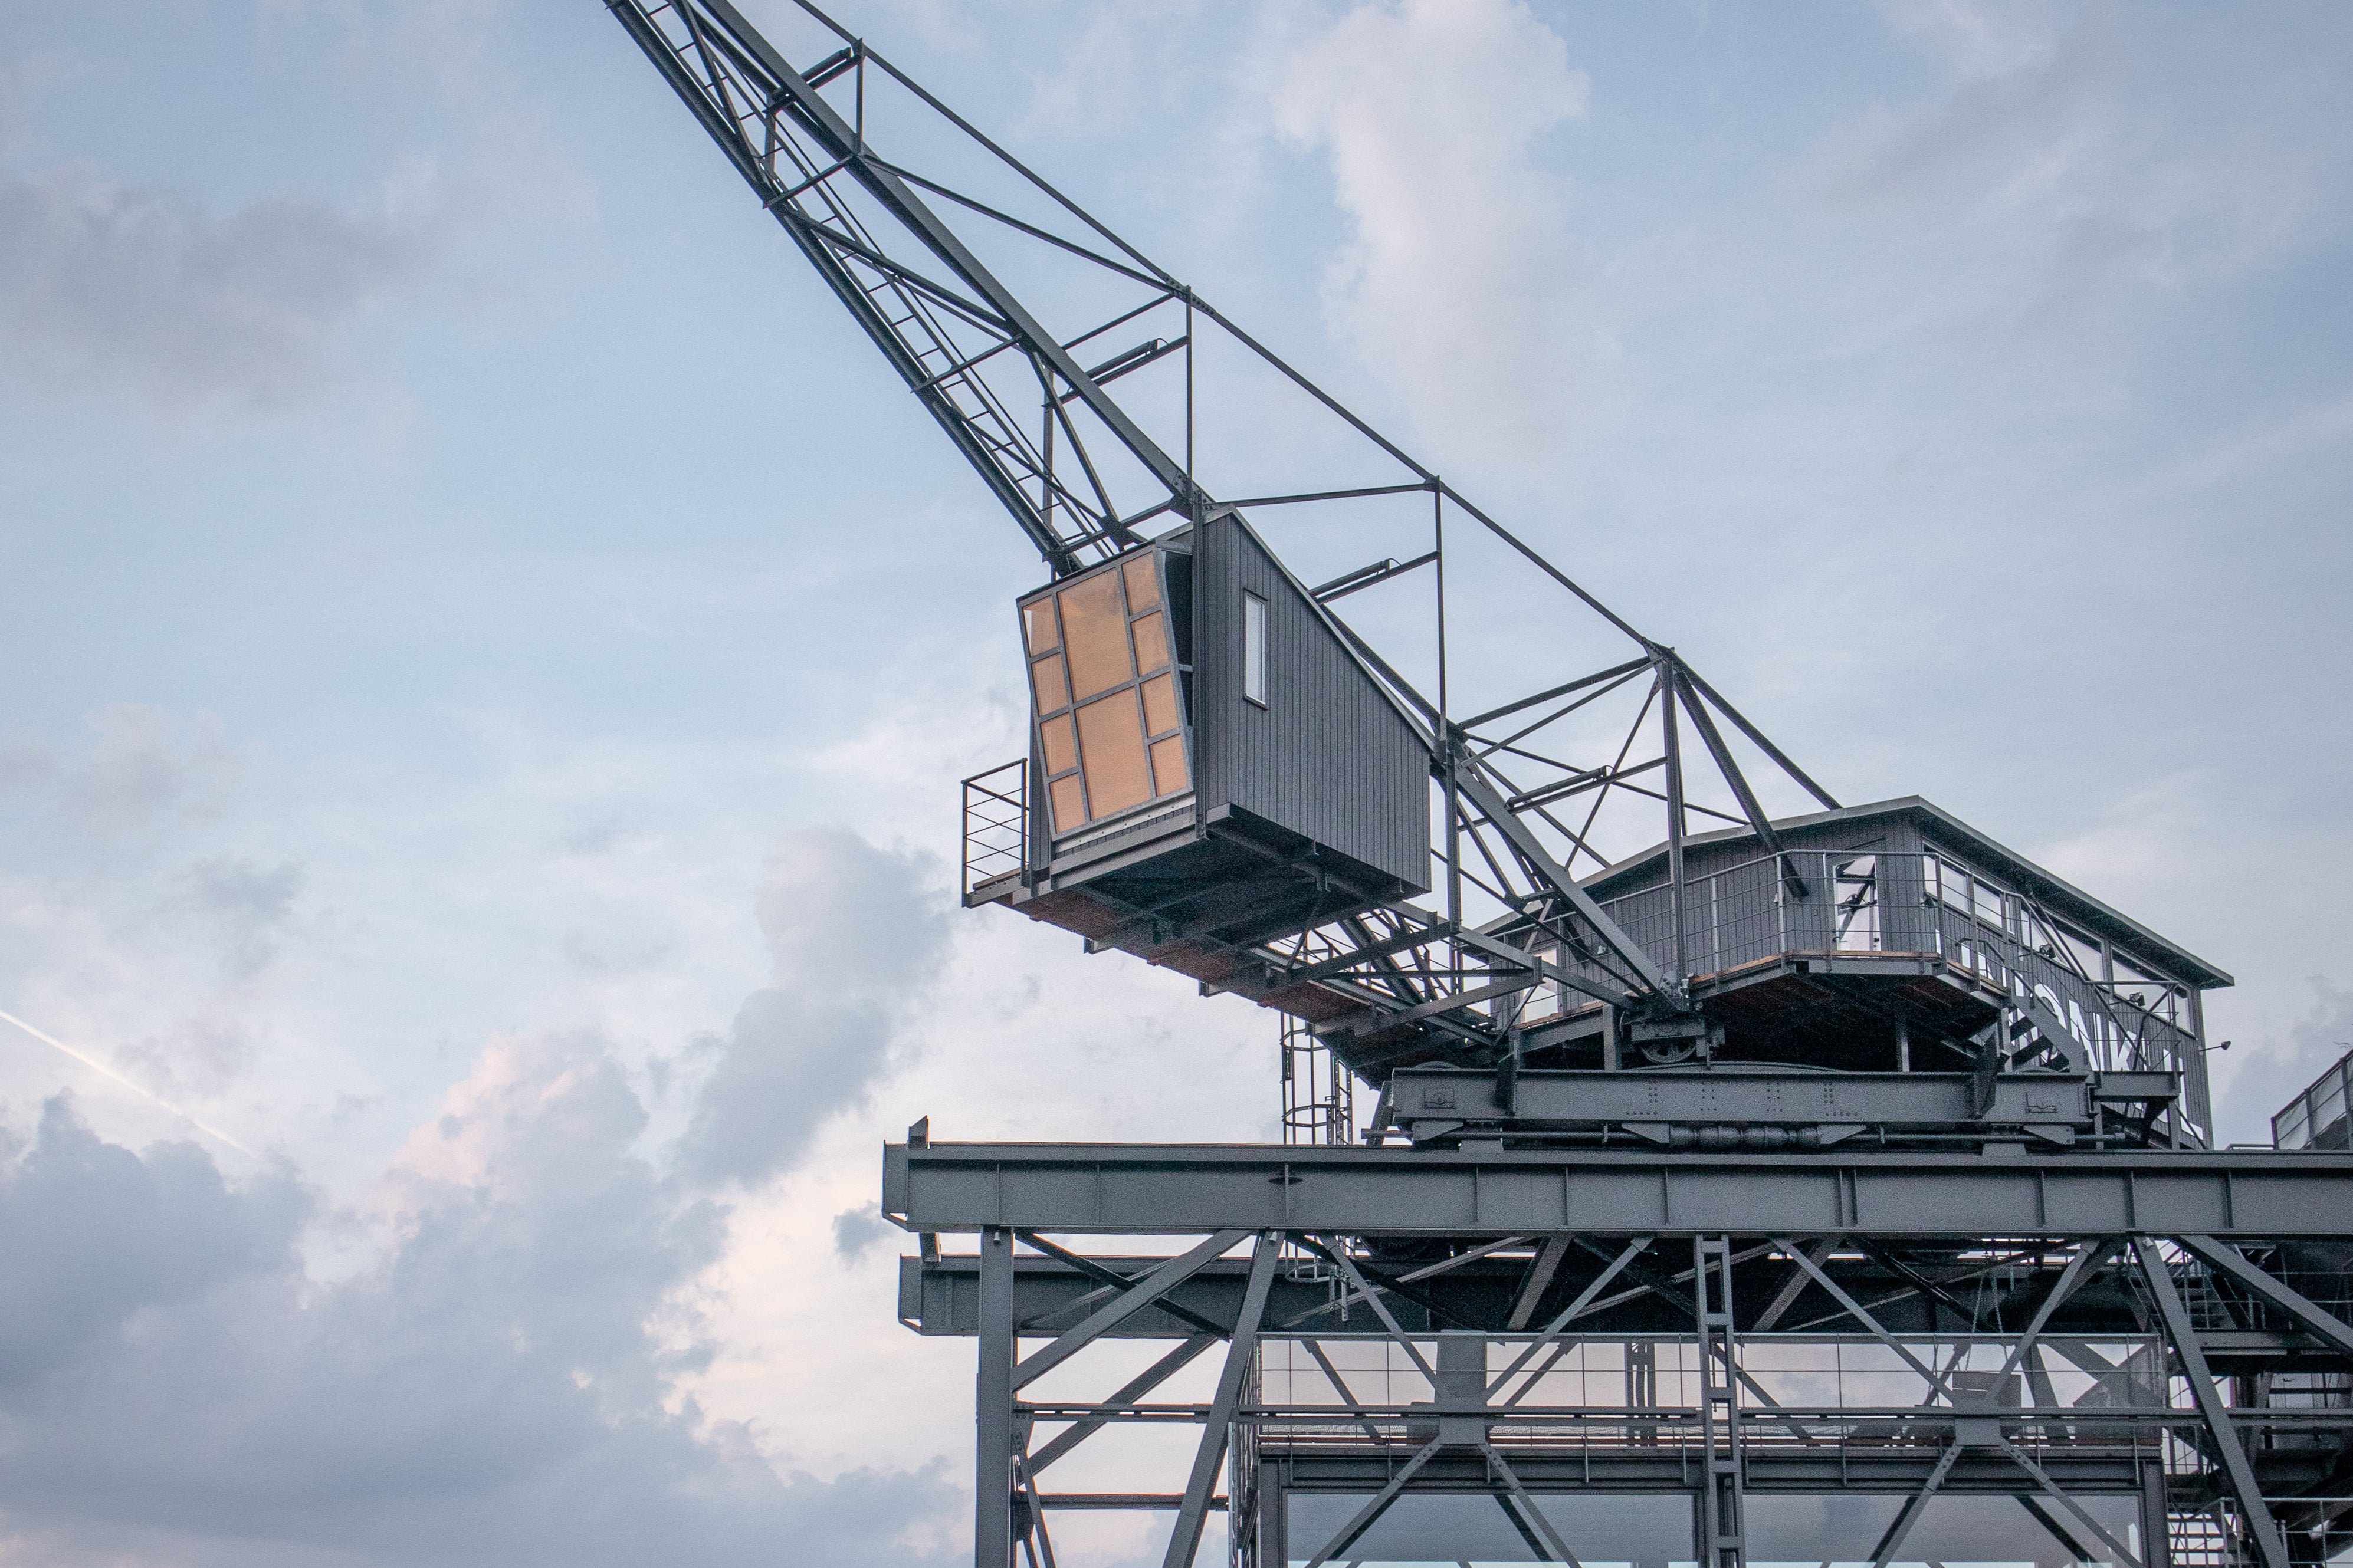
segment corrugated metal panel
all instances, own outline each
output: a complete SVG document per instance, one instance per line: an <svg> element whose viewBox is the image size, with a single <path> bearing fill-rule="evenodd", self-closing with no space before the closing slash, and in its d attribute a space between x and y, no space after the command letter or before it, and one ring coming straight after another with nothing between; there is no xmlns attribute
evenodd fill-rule
<svg viewBox="0 0 2353 1568"><path fill-rule="evenodd" d="M1204 805L1229 803L1421 889L1430 879L1429 753L1419 739L1294 584L1238 520L1227 516L1195 530L1195 734ZM1242 693L1243 595L1255 595L1267 603L1267 706L1250 702Z"/></svg>

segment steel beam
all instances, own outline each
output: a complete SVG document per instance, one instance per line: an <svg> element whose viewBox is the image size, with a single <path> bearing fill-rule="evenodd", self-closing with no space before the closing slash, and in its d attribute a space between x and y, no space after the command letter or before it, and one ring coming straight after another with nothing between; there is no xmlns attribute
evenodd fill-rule
<svg viewBox="0 0 2353 1568"><path fill-rule="evenodd" d="M1320 1146L940 1143L884 1149L883 1210L908 1230L967 1232L997 1226L1056 1234L1200 1234L1210 1228L1456 1238L1566 1231L1592 1235L1819 1235L1851 1232L1892 1237L2046 1237L2073 1241L2090 1235L2185 1235L2253 1240L2353 1237L2353 1153L2281 1155L2160 1150L2027 1155L2022 1150L1741 1155L1634 1150L1446 1151Z"/></svg>
<svg viewBox="0 0 2353 1568"><path fill-rule="evenodd" d="M2353 1356L2353 1326L2251 1263L2237 1250L2205 1236L2187 1235L2179 1238L2185 1248L2208 1265L2221 1271L2289 1316L2297 1325L2343 1352Z"/></svg>
<svg viewBox="0 0 2353 1568"><path fill-rule="evenodd" d="M1279 1235L1262 1232L1257 1239L1242 1308L1229 1341L1228 1352L1164 1560L1164 1568L1191 1568L1199 1542L1206 1512L1220 1465L1227 1450L1230 1427L1244 1388L1256 1368L1259 1328L1282 1243Z"/></svg>
<svg viewBox="0 0 2353 1568"><path fill-rule="evenodd" d="M1168 1260L1128 1286L1120 1295L1013 1368L1012 1388L1019 1389L1053 1369L1110 1329L1153 1302L1239 1241L1243 1234L1240 1230L1221 1230L1180 1257ZM1005 1296L1009 1307L1011 1296L1009 1267L1006 1271ZM988 1279L985 1254L984 1282Z"/></svg>
<svg viewBox="0 0 2353 1568"><path fill-rule="evenodd" d="M1012 1237L1008 1229L990 1228L980 1238L980 1315L976 1385L976 1460L975 1562L978 1568L1010 1568L1013 1555L1011 1494L1014 1446L1012 1376L1016 1342L1012 1286Z"/></svg>
<svg viewBox="0 0 2353 1568"><path fill-rule="evenodd" d="M2205 1431L2222 1464L2225 1481L2240 1510L2242 1525L2253 1541L2263 1568L2290 1568L2285 1542L2267 1507L2243 1443L2232 1420L2232 1413L2210 1371L2195 1327L2155 1240L2136 1237L2133 1247L2146 1285L2156 1304L2200 1412L2205 1417Z"/></svg>

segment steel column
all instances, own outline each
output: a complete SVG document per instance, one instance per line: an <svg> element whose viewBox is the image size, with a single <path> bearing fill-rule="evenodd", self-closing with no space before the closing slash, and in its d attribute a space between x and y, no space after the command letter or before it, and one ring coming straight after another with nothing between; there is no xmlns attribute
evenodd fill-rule
<svg viewBox="0 0 2353 1568"><path fill-rule="evenodd" d="M1164 1568L1191 1568L1215 1480L1228 1447L1229 1428L1245 1384L1255 1369L1259 1328L1282 1241L1275 1233L1261 1233L1257 1240L1244 1300L1229 1342L1229 1348L1165 1558Z"/></svg>
<svg viewBox="0 0 2353 1568"><path fill-rule="evenodd" d="M1013 1301L1013 1237L1009 1228L989 1228L980 1235L980 1331L977 1335L975 1568L1012 1568L1012 1468L1014 1455L1013 1371L1016 1332Z"/></svg>
<svg viewBox="0 0 2353 1568"><path fill-rule="evenodd" d="M2290 1568L2284 1536L2271 1515L2228 1406L2211 1375L2195 1329L2154 1237L2135 1237L2133 1246L2145 1281L2158 1310L2205 1424L2206 1430L2222 1461L2227 1483L2240 1510L2242 1528L2253 1537L2263 1568Z"/></svg>

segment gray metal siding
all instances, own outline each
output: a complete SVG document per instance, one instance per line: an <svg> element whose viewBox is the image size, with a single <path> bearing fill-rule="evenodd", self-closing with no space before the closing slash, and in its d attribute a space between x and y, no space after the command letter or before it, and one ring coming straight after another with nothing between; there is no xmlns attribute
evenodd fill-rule
<svg viewBox="0 0 2353 1568"><path fill-rule="evenodd" d="M1224 517L1195 531L1195 734L1203 805L1229 803L1423 889L1430 881L1430 770L1426 747L1301 593L1237 520ZM1242 596L1247 591L1267 601L1269 706L1261 708L1242 697Z"/></svg>

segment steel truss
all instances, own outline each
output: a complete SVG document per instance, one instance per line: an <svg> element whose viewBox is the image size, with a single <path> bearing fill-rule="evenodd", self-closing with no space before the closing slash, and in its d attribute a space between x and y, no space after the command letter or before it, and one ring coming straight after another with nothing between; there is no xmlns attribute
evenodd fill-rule
<svg viewBox="0 0 2353 1568"><path fill-rule="evenodd" d="M1212 1512L1229 1510L1236 1564L1339 1562L1429 1497L1487 1500L1528 1556L1577 1563L1559 1505L1605 1488L1689 1500L1689 1559L1717 1568L1767 1555L1772 1500L1835 1490L1890 1502L1876 1539L1820 1555L1891 1565L1934 1534L1940 1498L2010 1499L2073 1561L2137 1568L2280 1568L2330 1559L2353 1496L2348 1263L2353 1249L2353 1159L2128 1147L2205 1140L2196 989L2055 920L2019 886L1987 917L1971 871L1960 921L1985 1018L1909 1083L1843 1079L1835 1109L1786 1116L1767 1077L1620 1074L1620 1037L1652 1063L1713 1064L1688 846L1715 825L1752 837L1776 905L1842 941L1859 910L1785 813L1839 803L1699 673L820 10L780 5L776 43L726 0L606 0L615 16L1058 578L1102 564L1163 531L1237 513L1261 530L1331 510L1413 542L1301 592L1410 721L1429 755L1440 829L1429 898L1412 902L1335 886L1353 912L1236 952L1231 989L1260 996L1317 986L1354 1007L1287 1041L1289 1148L906 1145L887 1153L884 1208L924 1240L902 1268L901 1317L920 1331L977 1338L976 1563L1057 1568L1051 1520L1072 1509L1150 1508L1174 1514L1165 1563L1191 1563ZM1468 600L1472 550L1493 551L1560 596L1561 668L1472 671L1450 658L1448 623L1505 613ZM1250 424L1265 395L1219 368L1235 363L1310 409L1354 453L1331 481L1261 489L1202 435ZM1025 765L966 782L966 884L1031 871ZM1054 1489L1125 1428L1198 1427L1184 1466L1117 1489ZM1654 846L1663 858L1664 931L1639 940L1579 880ZM1525 1026L1536 998L1591 1005L1609 1093L1566 1058L1528 1061L1585 1022ZM1356 1148L1341 1067L1386 1089L1373 1121L1422 1146ZM1341 610L1394 629L1406 587L1427 586L1427 637L1369 638ZM1870 1352L1876 1382L1852 1391L1789 1358ZM1115 912L1157 930L1213 922L1183 903ZM1086 1237L1167 1238L1166 1255L1087 1254ZM1311 1539L1291 1528L1298 1497L1345 1500ZM1118 1342L1166 1342L1148 1365L1108 1370ZM1900 1014L1890 1039L1907 1079L1913 1042ZM942 1254L942 1233L974 1234L975 1253Z"/></svg>
<svg viewBox="0 0 2353 1568"><path fill-rule="evenodd" d="M1718 824L1751 830L1768 854L1782 851L1766 796L1835 810L1839 803L1669 645L1643 633L1486 511L829 16L801 0L777 24L798 29L789 51L752 25L730 0L607 0L607 7L1058 577L1134 548L1151 530L1242 511L1270 526L1303 509L1389 520L1427 497L1428 548L1305 585L1342 637L1419 724L1442 806L1430 903L1389 903L1240 953L1262 989L1314 978L1361 1005L1333 1031L1383 1038L1371 1076L1390 1058L1491 1065L1513 1058L1526 1002L1548 985L1672 1025L1695 1018L1686 986L1683 841ZM1595 667L1485 688L1448 660L1447 621L1488 613L1446 582L1467 530L1565 597L1559 627L1586 627L1611 652ZM1251 423L1263 400L1198 353L1213 341L1327 423L1363 470L1350 482L1220 500L1210 489L1221 456L1197 437L1200 407L1225 408L1219 429ZM1673 862L1674 940L1665 959L1652 955L1577 885L1629 851L1663 843ZM1411 581L1428 584L1427 639L1382 650L1338 616L1341 600ZM999 779L966 791L984 845L967 844L967 873L996 865L1017 791ZM1790 899L1822 900L1829 891L1787 859L1782 886ZM1131 910L1136 921L1180 927L1187 910Z"/></svg>
<svg viewBox="0 0 2353 1568"><path fill-rule="evenodd" d="M921 1332L979 1338L978 1564L1052 1561L1052 1520L1071 1508L1147 1508L1175 1514L1164 1563L1191 1563L1209 1513L1229 1504L1236 1564L1345 1562L1402 1497L1489 1496L1538 1560L1578 1561L1545 1502L1583 1494L1654 1492L1694 1500L1701 1561L1741 1568L1748 1500L1841 1490L1902 1500L1869 1552L1876 1568L1901 1561L1938 1496L2013 1499L2074 1561L2164 1568L2176 1547L2263 1568L2308 1562L2353 1491L2353 1341L2344 1268L2353 1233L2353 1156L2118 1152L2032 1161L1996 1154L1753 1158L1567 1152L1474 1154L1355 1149L913 1144L886 1151L885 1210L928 1242L903 1273L901 1315ZM1063 1493L1039 1479L1107 1429L1174 1422L1201 1430L1181 1483ZM1090 1396L1068 1392L1091 1351L1136 1339L1175 1342L1155 1363ZM1073 1248L1085 1235L1185 1237L1192 1245L1167 1257L1087 1257ZM1287 1531L1292 1497L1341 1495L1354 1507L1314 1541ZM1219 1370L1208 1398L1154 1399L1165 1383L1207 1357ZM1592 1365L1622 1373L1622 1396L1594 1398ZM976 1255L939 1254L940 1232L976 1233ZM2299 1380L2320 1395L2298 1405L2278 1392ZM1852 1391L1821 1369L1861 1363Z"/></svg>

